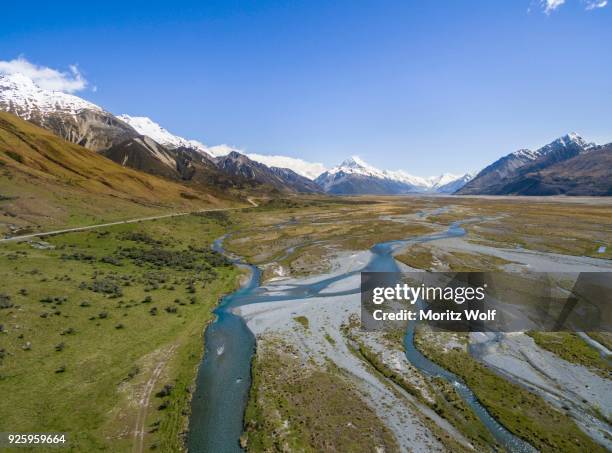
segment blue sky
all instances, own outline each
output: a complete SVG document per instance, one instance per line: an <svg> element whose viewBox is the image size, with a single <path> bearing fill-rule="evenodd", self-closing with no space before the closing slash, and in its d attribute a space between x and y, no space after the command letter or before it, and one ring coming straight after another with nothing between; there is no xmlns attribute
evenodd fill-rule
<svg viewBox="0 0 612 453"><path fill-rule="evenodd" d="M13 2L4 6L0 36L0 60L11 60L21 56L33 63L68 72L70 65L76 64L88 86L77 94L115 113L149 116L176 134L214 144L226 143L252 152L289 155L332 165L355 153L380 168L403 169L418 176L480 169L501 155L523 147L536 147L573 130L594 141L612 142L612 5L584 0L442 2L438 1L227 1L167 2L60 2Z"/></svg>

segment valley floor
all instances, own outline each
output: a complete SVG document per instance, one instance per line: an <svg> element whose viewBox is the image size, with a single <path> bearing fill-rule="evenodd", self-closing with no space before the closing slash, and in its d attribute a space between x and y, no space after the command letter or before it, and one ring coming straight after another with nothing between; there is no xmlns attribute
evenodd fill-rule
<svg viewBox="0 0 612 453"><path fill-rule="evenodd" d="M274 301L244 304L236 309L257 337L257 351L253 365L253 387L245 421L244 443L249 451L280 451L288 449L362 451L365 444L373 451L468 451L492 448L498 441L448 385L420 371L405 357L402 335L359 330L359 273L373 257L370 252L362 250L382 241L439 234L455 220L463 220L467 236L408 243L396 255L406 269L543 271L548 272L612 271L607 245L612 237L609 201L547 200L456 198L384 199L376 206L312 212L307 209L282 216L261 218L262 225L237 234L228 243L228 248L253 260L266 270L267 281L259 292ZM470 375L460 376L469 384L482 373L482 384L472 389L485 407L508 431L539 450L574 451L605 451L610 448L611 367L605 358L589 366L569 360L563 350L549 352L524 333L449 339L433 332L419 331L416 344L424 354L448 369L456 356L445 356L449 343L464 351L462 360L475 361ZM352 399L365 403L372 412L367 429L357 424L364 416L357 410L352 417L338 410L333 396L325 393L324 379L333 379L356 392ZM353 447L339 436L338 425L347 427L339 431L348 437L384 426L397 442L390 446L379 436ZM315 404L305 404L313 387L321 390ZM585 335L606 357L611 351ZM294 367L300 371L299 378L287 374ZM506 413L504 406L511 404L515 409Z"/></svg>
<svg viewBox="0 0 612 453"><path fill-rule="evenodd" d="M403 269L440 270L480 270L611 271L612 200L542 199L450 197L358 197L343 199L305 197L263 201L256 207L123 224L0 245L0 326L0 431L67 431L74 451L143 451L153 447L161 451L179 451L184 443L196 371L203 355L202 334L220 297L235 289L241 272L209 248L214 240L227 234L224 249L263 269L263 282L258 291L274 300L235 308L258 339L252 366L252 384L241 442L247 451L482 451L500 444L449 383L423 373L406 358L402 332L369 333L359 330L359 273L373 255L368 249L377 243L440 234L458 220L468 233L463 237L408 243L394 254ZM611 389L609 361L610 336L604 334L581 337L512 335L445 337L419 329L414 345L429 358L462 378L486 408L511 434L544 451L603 451L612 448L610 425ZM463 371L456 363L471 364ZM575 354L586 349L595 354Z"/></svg>

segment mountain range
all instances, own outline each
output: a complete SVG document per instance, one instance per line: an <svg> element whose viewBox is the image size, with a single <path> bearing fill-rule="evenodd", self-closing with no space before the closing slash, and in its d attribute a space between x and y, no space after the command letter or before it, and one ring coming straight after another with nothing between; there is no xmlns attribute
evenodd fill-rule
<svg viewBox="0 0 612 453"><path fill-rule="evenodd" d="M576 133L570 133L536 150L522 149L504 156L482 170L475 177L455 193L463 195L612 195L612 144L600 145L587 141Z"/></svg>
<svg viewBox="0 0 612 453"><path fill-rule="evenodd" d="M609 164L610 145L601 146L589 143L573 132L534 151L523 149L506 155L485 168L474 177L469 173L458 175L444 173L439 176L426 178L411 175L401 170L379 170L355 156L328 170L320 164L285 156L246 153L226 145L208 146L200 142L175 135L147 117L113 114L94 104L71 94L43 89L22 74L0 75L0 110L10 113L50 131L67 141L82 146L126 167L177 182L187 187L217 195L244 197L243 191L293 193L313 193L324 192L337 195L430 193L472 195L502 195L506 194L539 195L563 194L574 195L609 195L611 191Z"/></svg>
<svg viewBox="0 0 612 453"><path fill-rule="evenodd" d="M470 174L460 175L444 174L437 177L424 178L410 175L402 171L395 171L381 170L368 164L357 156L353 156L332 169L325 172L318 176L314 181L328 193L341 195L352 194L398 194L421 193L452 193L472 178Z"/></svg>
<svg viewBox="0 0 612 453"><path fill-rule="evenodd" d="M20 74L0 75L0 109L18 116L53 132L67 141L78 144L97 152L123 166L209 190L274 190L284 192L314 192L318 190L310 180L289 170L284 170L259 164L245 156L238 159L236 154L218 152L228 147L208 147L196 141L183 139L173 135L147 118L131 117L127 115L116 116L100 107L76 96L60 92L41 89L25 76Z"/></svg>

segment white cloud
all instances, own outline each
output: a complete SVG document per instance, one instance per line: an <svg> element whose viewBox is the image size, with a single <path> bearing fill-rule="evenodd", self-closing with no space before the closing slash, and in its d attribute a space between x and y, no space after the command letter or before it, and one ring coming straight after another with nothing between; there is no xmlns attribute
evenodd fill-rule
<svg viewBox="0 0 612 453"><path fill-rule="evenodd" d="M215 157L219 157L227 155L232 151L236 151L242 154L247 154L243 150L224 144L220 144L222 145L217 145L206 147L206 151L210 154Z"/></svg>
<svg viewBox="0 0 612 453"><path fill-rule="evenodd" d="M544 12L547 14L551 13L565 3L565 0L543 0L542 3L544 8Z"/></svg>
<svg viewBox="0 0 612 453"><path fill-rule="evenodd" d="M11 74L20 73L28 77L43 89L54 90L71 93L85 89L87 85L87 82L80 72L76 65L69 65L69 72L63 72L47 67L34 64L21 56L17 58L9 61L0 60L0 74Z"/></svg>
<svg viewBox="0 0 612 453"><path fill-rule="evenodd" d="M587 0L586 3L586 10L591 10L605 7L609 1L605 0Z"/></svg>
<svg viewBox="0 0 612 453"><path fill-rule="evenodd" d="M328 169L320 163L309 162L301 159L286 156L270 155L265 155L249 153L246 155L251 159L269 166L284 168L288 168L303 176L313 180Z"/></svg>

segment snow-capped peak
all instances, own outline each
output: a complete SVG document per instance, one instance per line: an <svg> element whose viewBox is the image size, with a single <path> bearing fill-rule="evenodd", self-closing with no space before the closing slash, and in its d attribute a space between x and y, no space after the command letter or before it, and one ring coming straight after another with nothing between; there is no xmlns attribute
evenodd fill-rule
<svg viewBox="0 0 612 453"><path fill-rule="evenodd" d="M593 142L588 142L575 132L571 132L538 149L535 153L539 156L545 155L554 150L561 148L566 148L572 145L579 147L583 150L587 151L597 146L597 144Z"/></svg>
<svg viewBox="0 0 612 453"><path fill-rule="evenodd" d="M342 172L349 174L360 174L366 176L372 176L382 178L387 178L383 171L367 163L356 155L346 159L339 165L329 170L330 175Z"/></svg>
<svg viewBox="0 0 612 453"><path fill-rule="evenodd" d="M202 152L208 153L207 147L203 144L195 140L189 140L171 133L154 121L147 117L137 117L124 114L118 116L118 118L125 122L141 134L150 137L158 143L169 148L177 148L181 147L194 148Z"/></svg>
<svg viewBox="0 0 612 453"><path fill-rule="evenodd" d="M373 167L372 167L360 158L357 156L351 156L351 157L343 161L340 165L341 167L360 168L375 168Z"/></svg>
<svg viewBox="0 0 612 453"><path fill-rule="evenodd" d="M14 73L12 74L0 75L0 109L12 112L24 119L30 119L36 116L59 112L71 115L75 115L83 110L88 110L103 111L102 108L79 97L58 91L46 90L41 88L25 75L20 73Z"/></svg>
<svg viewBox="0 0 612 453"><path fill-rule="evenodd" d="M462 175L458 175L447 173L438 176L426 177L414 176L402 170L381 170L369 164L357 156L352 156L346 159L339 165L321 175L320 180L324 187L338 181L338 176L344 176L356 175L370 177L398 182L412 186L414 190L422 192L435 191L454 182L466 181L471 179L471 175L467 173Z"/></svg>
<svg viewBox="0 0 612 453"><path fill-rule="evenodd" d="M577 132L572 132L560 138L557 140L566 146L570 143L574 143L579 146L586 150L591 148L597 146L597 144L593 142L588 142L581 136Z"/></svg>

